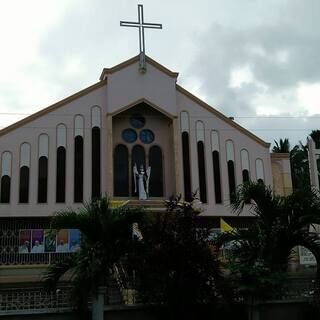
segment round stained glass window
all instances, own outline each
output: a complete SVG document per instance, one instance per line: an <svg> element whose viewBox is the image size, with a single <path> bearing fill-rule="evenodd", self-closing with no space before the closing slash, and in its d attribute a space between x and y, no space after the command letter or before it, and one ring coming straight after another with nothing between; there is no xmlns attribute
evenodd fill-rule
<svg viewBox="0 0 320 320"><path fill-rule="evenodd" d="M144 117L142 115L138 114L134 114L130 119L130 123L134 128L139 129L143 127L144 127L145 123L146 122Z"/></svg>
<svg viewBox="0 0 320 320"><path fill-rule="evenodd" d="M154 138L154 134L151 130L147 129L144 129L140 131L139 137L142 142L146 144L149 144L153 142L155 137Z"/></svg>
<svg viewBox="0 0 320 320"><path fill-rule="evenodd" d="M137 134L135 130L129 128L122 131L122 137L124 141L128 143L132 143L136 141L137 139Z"/></svg>

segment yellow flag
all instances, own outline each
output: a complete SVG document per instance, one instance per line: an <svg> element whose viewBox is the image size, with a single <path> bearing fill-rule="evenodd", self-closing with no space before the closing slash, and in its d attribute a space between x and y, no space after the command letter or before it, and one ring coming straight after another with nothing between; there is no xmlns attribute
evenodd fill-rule
<svg viewBox="0 0 320 320"><path fill-rule="evenodd" d="M221 218L220 219L220 229L222 233L225 232L232 232L235 230L232 227Z"/></svg>
<svg viewBox="0 0 320 320"><path fill-rule="evenodd" d="M127 204L128 204L129 200L111 200L110 202L111 208L114 208L112 209L124 206Z"/></svg>

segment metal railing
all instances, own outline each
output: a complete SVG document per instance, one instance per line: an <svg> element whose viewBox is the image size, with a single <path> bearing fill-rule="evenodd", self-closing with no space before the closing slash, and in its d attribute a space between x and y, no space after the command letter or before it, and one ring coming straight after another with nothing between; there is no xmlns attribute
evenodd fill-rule
<svg viewBox="0 0 320 320"><path fill-rule="evenodd" d="M43 288L29 288L8 288L0 290L0 315L38 314L43 313L51 313L68 312L73 309L72 302L71 291L71 287L60 287L54 293L50 293Z"/></svg>

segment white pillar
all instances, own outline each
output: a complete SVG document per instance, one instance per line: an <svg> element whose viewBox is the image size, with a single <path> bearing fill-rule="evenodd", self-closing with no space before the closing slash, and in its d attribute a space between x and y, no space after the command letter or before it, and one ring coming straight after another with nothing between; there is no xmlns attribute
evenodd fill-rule
<svg viewBox="0 0 320 320"><path fill-rule="evenodd" d="M92 297L92 320L103 320L104 318L104 301L105 287L99 287L98 290L97 295Z"/></svg>

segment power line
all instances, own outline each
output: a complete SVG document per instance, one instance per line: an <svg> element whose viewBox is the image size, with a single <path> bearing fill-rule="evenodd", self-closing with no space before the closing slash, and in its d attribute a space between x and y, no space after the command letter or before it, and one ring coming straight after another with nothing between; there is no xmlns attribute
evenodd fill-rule
<svg viewBox="0 0 320 320"><path fill-rule="evenodd" d="M312 128L245 128L246 130L251 131L311 131L315 129L314 127ZM203 130L208 131L216 130L219 131L238 131L238 129L234 128L206 128ZM18 129L56 129L56 126L52 127L48 126L44 127L39 127L23 126L23 125ZM73 130L76 128L72 126L67 126L67 130ZM83 127L84 130L88 130L92 129L92 127ZM100 127L101 130L107 130L107 128L105 127ZM0 126L1 129L7 128L7 126ZM193 129L190 129L190 132L194 132L197 130ZM150 129L148 126L147 126L142 129ZM152 129L154 131L160 131L158 130L154 130Z"/></svg>
<svg viewBox="0 0 320 320"><path fill-rule="evenodd" d="M239 116L232 116L233 118L238 119L292 119L320 119L320 115L307 115L309 116L303 115L286 115L288 116L282 115L258 115L252 116L248 115L242 116L243 115ZM0 115L11 116L30 116L40 111L36 111L33 113L28 113L6 112L0 112ZM52 116L56 117L63 116L75 116L75 114L57 113L52 114L48 113L44 116ZM211 116L189 115L190 118L215 118L217 117L213 115ZM149 115L146 117L151 118L163 118L164 116ZM126 116L116 115L116 117L121 118L127 118L131 116ZM224 116L228 117L227 115Z"/></svg>

